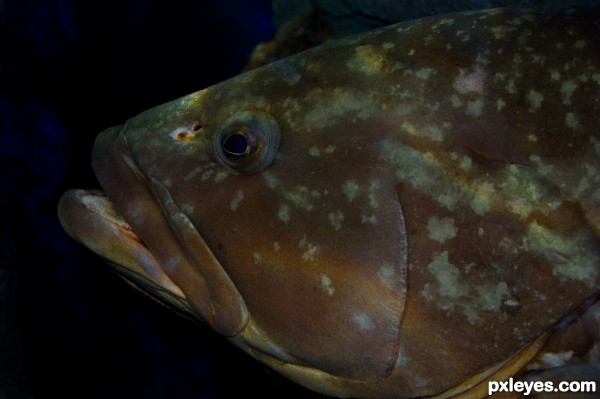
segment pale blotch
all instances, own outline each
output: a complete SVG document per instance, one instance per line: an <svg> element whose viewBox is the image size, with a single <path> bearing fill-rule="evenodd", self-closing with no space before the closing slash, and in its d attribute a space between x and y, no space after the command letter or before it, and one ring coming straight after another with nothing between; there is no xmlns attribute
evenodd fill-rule
<svg viewBox="0 0 600 399"><path fill-rule="evenodd" d="M313 201L321 197L321 195L318 191L314 190L311 191L308 187L302 186L296 186L283 193L283 197L292 202L296 207L304 209L307 211L313 210Z"/></svg>
<svg viewBox="0 0 600 399"><path fill-rule="evenodd" d="M466 291L459 281L460 271L456 266L449 262L448 257L448 252L444 250L444 252L434 255L433 259L427 266L428 271L432 274L437 282L439 290L439 295L443 297L456 299L462 297Z"/></svg>
<svg viewBox="0 0 600 399"><path fill-rule="evenodd" d="M308 154L311 156L315 157L319 157L320 155L320 151L317 147L313 146L308 149Z"/></svg>
<svg viewBox="0 0 600 399"><path fill-rule="evenodd" d="M541 106L542 103L544 99L544 96L539 92L533 89L531 89L528 94L527 97L530 106L529 110L530 112L534 112L538 110Z"/></svg>
<svg viewBox="0 0 600 399"><path fill-rule="evenodd" d="M458 197L456 195L446 194L440 194L436 199L437 203L443 206L449 210L454 210L454 207L457 201L458 201Z"/></svg>
<svg viewBox="0 0 600 399"><path fill-rule="evenodd" d="M509 33L515 30L517 28L507 26L499 25L501 26L496 26L488 28L493 35L496 40L503 39L505 39Z"/></svg>
<svg viewBox="0 0 600 399"><path fill-rule="evenodd" d="M343 191L347 198L348 202L352 202L357 196L359 194L360 188L360 187L356 181L352 180L349 180L344 183L343 187Z"/></svg>
<svg viewBox="0 0 600 399"><path fill-rule="evenodd" d="M188 216L193 214L194 210L194 205L188 204L183 204L181 207L182 211Z"/></svg>
<svg viewBox="0 0 600 399"><path fill-rule="evenodd" d="M455 80L453 84L453 88L457 91L462 94L473 93L483 93L485 90L485 80L487 73L480 67L476 65L471 73L467 73L462 67L459 71L459 76Z"/></svg>
<svg viewBox="0 0 600 399"><path fill-rule="evenodd" d="M427 227L429 234L429 238L436 241L442 243L449 239L456 237L457 229L454 224L454 220L450 218L445 217L441 219L434 216L429 218Z"/></svg>
<svg viewBox="0 0 600 399"><path fill-rule="evenodd" d="M211 170L206 171L202 174L201 179L203 182L209 179L215 172L215 171L211 169Z"/></svg>
<svg viewBox="0 0 600 399"><path fill-rule="evenodd" d="M533 142L537 142L537 136L533 134L529 134L527 137L528 141Z"/></svg>
<svg viewBox="0 0 600 399"><path fill-rule="evenodd" d="M511 94L515 94L517 91L515 83L514 78L510 78L505 86L506 91Z"/></svg>
<svg viewBox="0 0 600 399"><path fill-rule="evenodd" d="M244 195L242 190L239 190L236 194L236 195L232 200L230 203L230 207L232 211L235 211L238 207L240 203L244 198Z"/></svg>
<svg viewBox="0 0 600 399"><path fill-rule="evenodd" d="M383 48L387 50L392 48L395 47L395 44L391 42L384 42L382 45Z"/></svg>
<svg viewBox="0 0 600 399"><path fill-rule="evenodd" d="M556 81L560 80L561 75L559 71L555 70L551 70L550 74L551 78L551 79Z"/></svg>
<svg viewBox="0 0 600 399"><path fill-rule="evenodd" d="M258 253L254 252L256 253L253 253L253 263L256 265L260 265L258 264L262 263L262 255Z"/></svg>
<svg viewBox="0 0 600 399"><path fill-rule="evenodd" d="M380 204L375 193L380 189L380 183L378 179L372 179L370 182L369 189L368 187L369 192L368 196L369 204L372 208L378 208Z"/></svg>
<svg viewBox="0 0 600 399"><path fill-rule="evenodd" d="M462 101L460 100L456 94L453 94L451 97L451 103L454 108L458 108L464 105Z"/></svg>
<svg viewBox="0 0 600 399"><path fill-rule="evenodd" d="M377 224L378 219L377 218L375 215L362 215L361 218L361 222L364 224Z"/></svg>
<svg viewBox="0 0 600 399"><path fill-rule="evenodd" d="M586 245L587 236L584 234L568 236L563 236L537 223L534 219L529 225L527 234L524 243L527 249L540 252L552 265L552 269L553 275L572 280L578 281L591 287L597 279L600 272L597 265L600 260L597 256L590 255L583 249Z"/></svg>
<svg viewBox="0 0 600 399"><path fill-rule="evenodd" d="M273 245L273 250L277 252L278 251L281 249L280 244L279 242L274 242Z"/></svg>
<svg viewBox="0 0 600 399"><path fill-rule="evenodd" d="M571 103L571 99L572 95L577 88L578 87L577 83L573 80L570 79L562 83L560 91L563 100L563 104L568 105L572 104Z"/></svg>
<svg viewBox="0 0 600 399"><path fill-rule="evenodd" d="M290 220L291 218L289 206L285 205L280 205L277 215L279 219L283 222L287 224Z"/></svg>
<svg viewBox="0 0 600 399"><path fill-rule="evenodd" d="M538 155L535 155L535 154L530 156L530 161L535 165L537 169L542 175L547 176L552 172L553 168L554 167L543 162L542 158Z"/></svg>
<svg viewBox="0 0 600 399"><path fill-rule="evenodd" d="M335 293L335 289L332 284L331 279L327 276L323 274L321 275L320 276L320 285L322 290L329 296L333 296Z"/></svg>
<svg viewBox="0 0 600 399"><path fill-rule="evenodd" d="M354 313L352 316L352 321L360 330L365 331L369 331L374 329L375 325L372 319L365 313L360 312L362 313Z"/></svg>
<svg viewBox="0 0 600 399"><path fill-rule="evenodd" d="M197 167L193 169L184 176L184 181L188 181L195 177L195 176L201 172L202 172L203 168L201 167Z"/></svg>
<svg viewBox="0 0 600 399"><path fill-rule="evenodd" d="M305 249L305 251L302 255L302 259L305 261L314 261L319 250L318 246L315 245L307 241L306 235L304 235L298 245L300 249Z"/></svg>
<svg viewBox="0 0 600 399"><path fill-rule="evenodd" d="M378 276L381 281L385 284L389 286L394 282L395 278L395 270L393 265L386 263L384 263L379 269L377 273Z"/></svg>
<svg viewBox="0 0 600 399"><path fill-rule="evenodd" d="M477 215L481 216L485 214L489 211L491 207L490 203L492 198L496 195L495 190L493 184L486 182L478 184L473 187L474 197L472 198L470 203L471 207Z"/></svg>
<svg viewBox="0 0 600 399"><path fill-rule="evenodd" d="M431 125L427 125L425 128L425 132L428 137L434 141L438 141L438 142L442 141L444 137L442 131L439 127Z"/></svg>
<svg viewBox="0 0 600 399"><path fill-rule="evenodd" d="M332 154L335 150L335 146L333 145L328 145L324 150L325 153L328 154Z"/></svg>
<svg viewBox="0 0 600 399"><path fill-rule="evenodd" d="M267 185L270 189L274 189L278 187L280 184L279 179L273 175L270 171L266 171L262 173Z"/></svg>
<svg viewBox="0 0 600 399"><path fill-rule="evenodd" d="M226 179L229 174L228 172L222 171L215 174L214 182L217 183L219 183Z"/></svg>
<svg viewBox="0 0 600 399"><path fill-rule="evenodd" d="M374 48L370 45L363 45L355 48L355 56L347 62L347 66L352 69L369 75L379 73L383 65L385 59L384 54Z"/></svg>
<svg viewBox="0 0 600 399"><path fill-rule="evenodd" d="M502 110L506 104L506 103L502 98L498 98L496 102L496 107L498 111Z"/></svg>
<svg viewBox="0 0 600 399"><path fill-rule="evenodd" d="M573 356L574 352L572 351L568 351L564 352L560 352L556 353L550 352L544 354L540 359L546 366L551 367L560 367L565 365L569 363Z"/></svg>
<svg viewBox="0 0 600 399"><path fill-rule="evenodd" d="M580 126L579 121L575 114L571 112L566 113L565 121L566 125L570 128L575 130L579 128Z"/></svg>
<svg viewBox="0 0 600 399"><path fill-rule="evenodd" d="M483 97L479 97L479 98L473 101L469 101L467 104L466 111L465 110L466 115L472 116L479 117L483 114L484 101Z"/></svg>
<svg viewBox="0 0 600 399"><path fill-rule="evenodd" d="M415 72L415 76L420 79L425 80L429 79L429 77L435 73L435 70L432 68L421 68Z"/></svg>
<svg viewBox="0 0 600 399"><path fill-rule="evenodd" d="M427 379L419 376L417 376L414 381L415 387L419 388L423 388L427 386L429 383Z"/></svg>
<svg viewBox="0 0 600 399"><path fill-rule="evenodd" d="M340 211L336 211L338 212L332 212L328 214L328 218L335 230L340 230L342 226L342 223L344 219L344 214Z"/></svg>

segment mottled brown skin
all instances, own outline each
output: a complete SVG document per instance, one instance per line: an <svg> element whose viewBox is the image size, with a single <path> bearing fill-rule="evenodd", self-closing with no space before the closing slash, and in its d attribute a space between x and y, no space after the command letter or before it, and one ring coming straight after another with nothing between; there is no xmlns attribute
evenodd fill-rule
<svg viewBox="0 0 600 399"><path fill-rule="evenodd" d="M600 212L600 14L596 10L543 12L491 10L446 15L403 23L321 46L150 110L98 136L92 163L105 194L70 190L61 201L59 212L67 232L113 263L127 280L190 318L203 320L245 351L301 384L330 395L372 398L406 398L436 396L486 397L488 379L529 378L599 378ZM222 156L228 129L268 133L255 158Z"/></svg>

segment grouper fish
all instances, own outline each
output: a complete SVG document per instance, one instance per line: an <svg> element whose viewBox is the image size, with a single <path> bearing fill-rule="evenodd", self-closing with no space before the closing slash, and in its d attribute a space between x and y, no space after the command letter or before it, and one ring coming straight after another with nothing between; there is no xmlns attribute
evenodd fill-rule
<svg viewBox="0 0 600 399"><path fill-rule="evenodd" d="M59 202L59 216L67 233L106 259L125 280L181 314L212 327L250 355L300 384L332 396L370 398L487 397L489 382L536 378L550 382L600 379L600 39L600 10L525 11L520 9L495 9L443 15L405 22L322 45L149 110L98 134L91 161L102 190L70 190Z"/></svg>

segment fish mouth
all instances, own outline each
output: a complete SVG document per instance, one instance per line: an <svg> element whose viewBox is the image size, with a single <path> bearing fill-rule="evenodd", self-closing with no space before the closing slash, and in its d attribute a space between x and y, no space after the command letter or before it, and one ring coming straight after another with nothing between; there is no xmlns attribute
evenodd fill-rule
<svg viewBox="0 0 600 399"><path fill-rule="evenodd" d="M63 195L59 202L58 211L61 222L68 234L108 261L127 282L168 307L189 318L208 324L217 331L228 336L237 335L248 323L248 313L242 298L211 249L171 196L168 189L148 172L144 173L130 150L127 139L127 125L106 129L97 136L92 155L92 166L103 190L70 190ZM145 148L135 148L141 153L146 152Z"/></svg>
<svg viewBox="0 0 600 399"><path fill-rule="evenodd" d="M63 194L58 205L59 218L64 229L72 238L81 243L103 258L131 285L145 293L149 293L152 298L180 313L189 314L191 310L182 291L169 277L163 270L158 261L146 244L135 232L122 215L117 212L113 204L102 190L90 190L72 189Z"/></svg>

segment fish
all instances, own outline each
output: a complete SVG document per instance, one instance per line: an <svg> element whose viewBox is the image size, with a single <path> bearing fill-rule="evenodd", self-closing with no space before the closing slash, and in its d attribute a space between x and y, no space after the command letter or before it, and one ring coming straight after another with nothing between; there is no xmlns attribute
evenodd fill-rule
<svg viewBox="0 0 600 399"><path fill-rule="evenodd" d="M598 9L528 10L507 8L446 14L405 22L337 40L256 69L149 110L97 135L91 162L102 190L68 190L58 203L58 215L67 233L105 259L127 282L183 316L212 328L246 353L300 384L330 396L370 398L487 397L489 383L534 376L550 382L568 378L597 380L600 375L600 77L600 13Z"/></svg>

